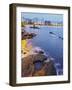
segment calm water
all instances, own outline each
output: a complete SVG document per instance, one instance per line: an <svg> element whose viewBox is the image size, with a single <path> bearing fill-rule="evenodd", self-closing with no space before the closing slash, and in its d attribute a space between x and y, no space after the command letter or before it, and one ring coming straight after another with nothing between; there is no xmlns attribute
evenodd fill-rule
<svg viewBox="0 0 72 90"><path fill-rule="evenodd" d="M60 68L57 70L61 70L59 73L59 75L62 74L63 68L63 39L62 41L63 35L63 28L61 27L55 27L41 26L40 29L35 29L31 28L28 26L24 29L27 30L29 32L33 32L37 33L37 36L32 39L32 42L34 46L38 46L42 48L46 53L48 55L52 57L53 59L54 57L55 64L57 68ZM49 32L53 32L55 34L50 34ZM60 37L62 38L59 38Z"/></svg>

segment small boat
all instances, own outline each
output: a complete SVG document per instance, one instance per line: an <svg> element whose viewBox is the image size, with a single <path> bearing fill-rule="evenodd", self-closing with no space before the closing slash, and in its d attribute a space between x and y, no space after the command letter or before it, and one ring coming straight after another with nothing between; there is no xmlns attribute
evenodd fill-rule
<svg viewBox="0 0 72 90"><path fill-rule="evenodd" d="M41 29L39 27L34 24L33 26L30 26L30 28L37 29Z"/></svg>
<svg viewBox="0 0 72 90"><path fill-rule="evenodd" d="M55 35L59 38L63 40L64 39L60 36L57 36L55 33L51 32L48 33Z"/></svg>
<svg viewBox="0 0 72 90"><path fill-rule="evenodd" d="M59 36L59 38L63 40L63 38Z"/></svg>
<svg viewBox="0 0 72 90"><path fill-rule="evenodd" d="M55 35L55 33L51 32L48 33Z"/></svg>

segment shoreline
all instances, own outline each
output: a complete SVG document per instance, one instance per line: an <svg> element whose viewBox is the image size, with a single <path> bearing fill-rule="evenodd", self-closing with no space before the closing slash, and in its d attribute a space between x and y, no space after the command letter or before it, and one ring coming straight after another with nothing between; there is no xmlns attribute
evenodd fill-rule
<svg viewBox="0 0 72 90"><path fill-rule="evenodd" d="M50 25L35 25L38 27L53 27L60 28L61 27L62 28L64 26L60 26ZM27 24L29 25L25 25L24 27L29 26L30 27L34 25Z"/></svg>

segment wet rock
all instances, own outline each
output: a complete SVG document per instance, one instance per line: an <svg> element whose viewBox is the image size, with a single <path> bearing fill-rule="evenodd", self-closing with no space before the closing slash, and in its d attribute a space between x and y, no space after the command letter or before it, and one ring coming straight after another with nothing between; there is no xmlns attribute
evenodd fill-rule
<svg viewBox="0 0 72 90"><path fill-rule="evenodd" d="M45 55L41 54L33 54L35 55L30 55L26 57L25 56L22 60L22 77L26 77L35 76L45 76L52 75L56 75L56 70L54 66L54 62L51 60L47 59L47 58ZM47 63L46 61L47 60Z"/></svg>
<svg viewBox="0 0 72 90"><path fill-rule="evenodd" d="M46 75L56 75L56 69L54 65L54 62L52 61L50 61L44 64L46 64L45 71L46 71Z"/></svg>
<svg viewBox="0 0 72 90"><path fill-rule="evenodd" d="M47 59L47 58L48 57L43 54L36 54L32 56L33 61L37 61L38 60L43 61Z"/></svg>
<svg viewBox="0 0 72 90"><path fill-rule="evenodd" d="M27 59L23 58L22 61L22 70L21 68L22 72L22 75L21 73L22 77L27 77L32 76L33 70L34 72L34 67L32 59L30 58Z"/></svg>

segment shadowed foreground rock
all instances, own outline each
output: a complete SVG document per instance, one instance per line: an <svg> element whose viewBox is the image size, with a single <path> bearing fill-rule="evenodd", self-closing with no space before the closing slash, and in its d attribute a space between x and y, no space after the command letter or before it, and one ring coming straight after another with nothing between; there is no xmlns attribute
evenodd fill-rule
<svg viewBox="0 0 72 90"><path fill-rule="evenodd" d="M47 57L45 55L41 54L38 54L34 55L30 55L26 57L25 56L22 60L22 70L21 68L22 72L22 75L21 73L22 77L26 77L37 76L45 76L52 75L56 75L56 70L54 66L54 62L51 60L50 60L47 62L46 63Z"/></svg>

